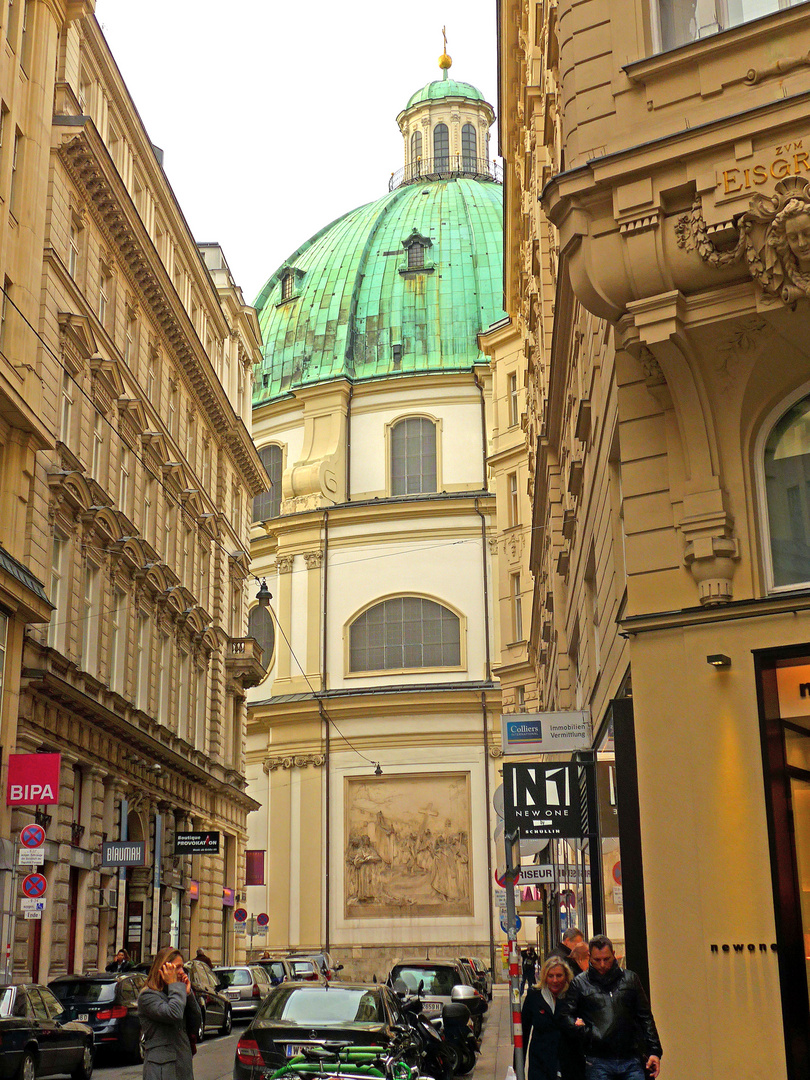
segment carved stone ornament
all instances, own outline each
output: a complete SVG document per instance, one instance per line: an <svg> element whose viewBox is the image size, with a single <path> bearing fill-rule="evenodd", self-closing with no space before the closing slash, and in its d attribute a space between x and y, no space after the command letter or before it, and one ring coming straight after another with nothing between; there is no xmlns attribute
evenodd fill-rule
<svg viewBox="0 0 810 1080"><path fill-rule="evenodd" d="M292 571L293 563L293 555L281 556L277 558L277 569L280 574L290 573Z"/></svg>
<svg viewBox="0 0 810 1080"><path fill-rule="evenodd" d="M276 770L280 768L287 770L295 768L305 768L310 765L316 768L325 766L325 755L319 754L311 754L309 755L297 755L269 757L264 760L263 767L266 773Z"/></svg>
<svg viewBox="0 0 810 1080"><path fill-rule="evenodd" d="M307 568L311 570L319 568L322 564L323 560L323 550L313 550L315 551L305 552L303 555Z"/></svg>
<svg viewBox="0 0 810 1080"><path fill-rule="evenodd" d="M750 274L767 295L780 296L785 303L792 304L802 297L810 297L810 181L803 177L789 177L777 182L774 196L755 195L751 200L749 209L736 219L740 238L732 250L720 250L715 245L703 216L701 198L697 195L689 213L681 215L675 227L678 246L687 251L695 250L704 262L719 269L744 259Z"/></svg>

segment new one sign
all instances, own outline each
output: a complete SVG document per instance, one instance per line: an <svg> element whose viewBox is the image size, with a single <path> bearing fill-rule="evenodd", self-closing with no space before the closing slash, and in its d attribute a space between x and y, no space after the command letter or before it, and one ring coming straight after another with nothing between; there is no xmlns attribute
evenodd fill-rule
<svg viewBox="0 0 810 1080"><path fill-rule="evenodd" d="M61 753L9 754L6 806L34 806L58 803L61 760Z"/></svg>

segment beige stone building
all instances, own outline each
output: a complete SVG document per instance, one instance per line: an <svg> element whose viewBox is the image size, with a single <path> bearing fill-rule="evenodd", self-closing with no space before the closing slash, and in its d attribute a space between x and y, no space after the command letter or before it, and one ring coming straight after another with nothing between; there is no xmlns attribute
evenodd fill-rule
<svg viewBox="0 0 810 1080"><path fill-rule="evenodd" d="M628 964L648 980L664 1046L663 1074L677 1080L700 1076L805 1077L810 1069L808 974L810 959L810 663L808 530L810 218L807 107L809 88L810 8L809 4L603 0L528 3L502 3L499 26L501 145L505 160L506 307L525 358L533 597L529 651L535 665L539 709L590 709L593 754L608 767L590 888L572 887L576 917L613 935Z"/></svg>
<svg viewBox="0 0 810 1080"><path fill-rule="evenodd" d="M42 442L30 464L30 492L22 519L21 561L43 584L53 610L48 626L28 628L24 642L16 746L19 751L54 750L62 753L60 801L44 814L47 908L41 921L16 923L14 972L44 981L62 972L102 966L121 945L142 959L167 942L188 950L200 945L216 959L236 956L232 909L243 873L247 813L254 808L243 781L244 689L261 674L252 640L246 639L250 500L268 484L248 431L253 366L258 357L259 333L254 310L246 305L217 245L196 245L93 14L72 4L60 22L36 2L36 56L42 55L42 106L30 129L45 132L29 214L41 207L40 272L32 273L30 319L15 326L20 357L28 358L38 390ZM146 864L126 869L100 865L102 841L119 838L145 842ZM221 834L218 855L175 855L176 832L211 831ZM11 814L12 836L33 814L22 807Z"/></svg>

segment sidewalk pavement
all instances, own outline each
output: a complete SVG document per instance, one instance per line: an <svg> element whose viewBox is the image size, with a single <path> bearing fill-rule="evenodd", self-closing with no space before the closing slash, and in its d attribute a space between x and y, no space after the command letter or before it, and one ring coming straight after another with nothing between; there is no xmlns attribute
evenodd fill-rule
<svg viewBox="0 0 810 1080"><path fill-rule="evenodd" d="M513 1058L511 1013L509 999L509 984L496 984L493 989L493 998L486 1016L482 1037L482 1050L474 1069L469 1075L470 1080L505 1080L507 1070Z"/></svg>

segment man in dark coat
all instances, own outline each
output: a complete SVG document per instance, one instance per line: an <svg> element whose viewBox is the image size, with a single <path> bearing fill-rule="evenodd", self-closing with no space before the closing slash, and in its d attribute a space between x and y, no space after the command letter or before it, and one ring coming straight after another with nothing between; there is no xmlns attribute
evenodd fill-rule
<svg viewBox="0 0 810 1080"><path fill-rule="evenodd" d="M559 1006L559 1021L564 1034L573 1039L578 1039L585 1053L588 1080L645 1080L645 1069L652 1080L659 1075L662 1048L646 994L637 975L618 966L611 940L601 934L589 942L590 963L588 969L575 978Z"/></svg>
<svg viewBox="0 0 810 1080"><path fill-rule="evenodd" d="M198 947L196 951L196 959L206 964L209 968L213 969L213 964L211 960L204 952L201 947Z"/></svg>
<svg viewBox="0 0 810 1080"><path fill-rule="evenodd" d="M128 972L134 970L135 966L130 960L128 952L124 949L120 949L116 954L113 960L106 966L105 971L111 973L119 973Z"/></svg>
<svg viewBox="0 0 810 1080"><path fill-rule="evenodd" d="M529 945L526 949L521 951L522 974L520 988L521 995L526 984L530 987L534 986L536 975L536 967L538 960L538 955L533 945Z"/></svg>
<svg viewBox="0 0 810 1080"><path fill-rule="evenodd" d="M575 945L584 942L584 937L580 929L576 927L570 927L564 931L560 944L549 952L547 958L554 956L559 957L570 964L571 951Z"/></svg>

